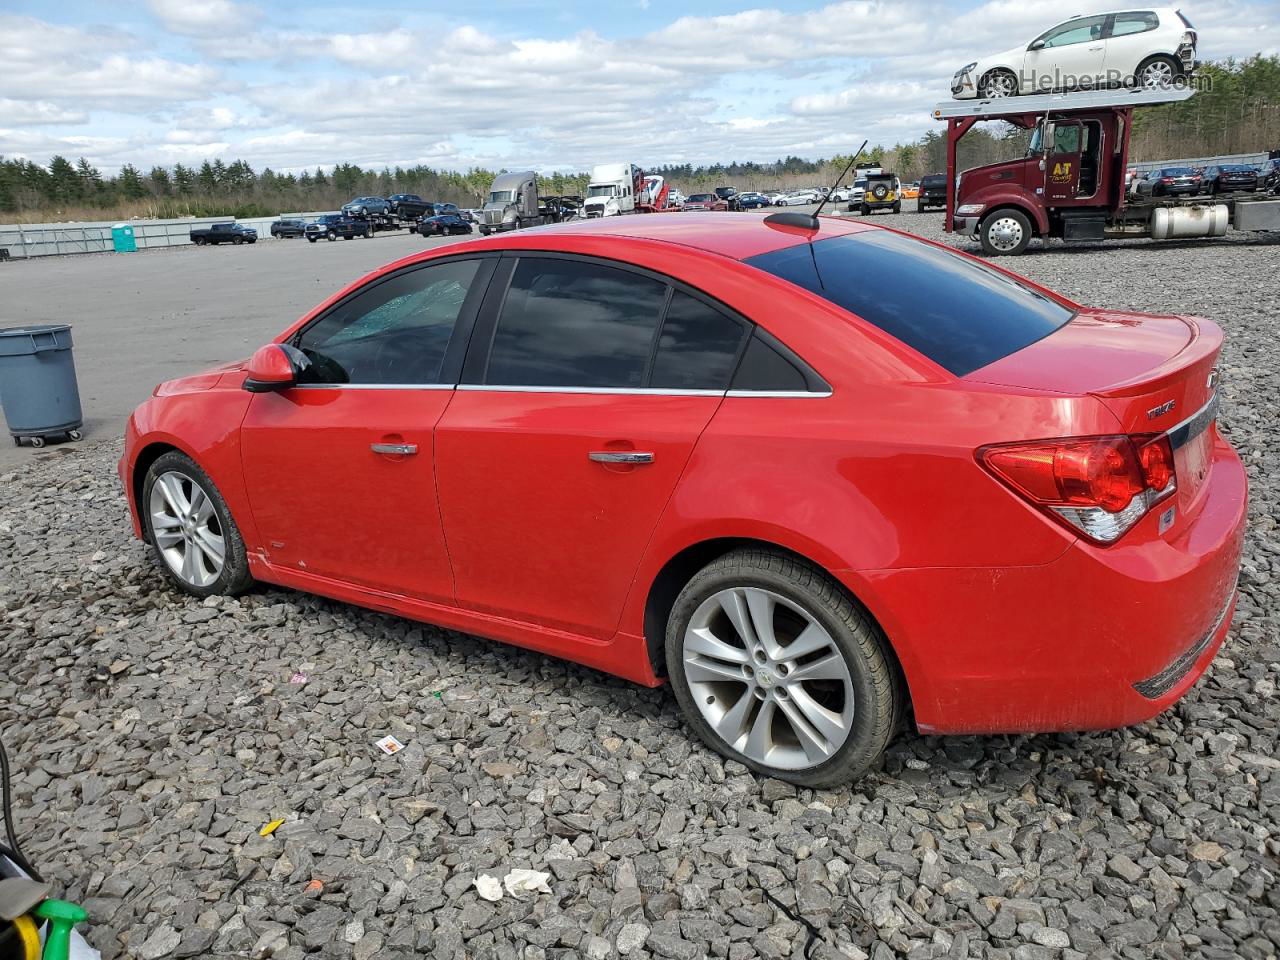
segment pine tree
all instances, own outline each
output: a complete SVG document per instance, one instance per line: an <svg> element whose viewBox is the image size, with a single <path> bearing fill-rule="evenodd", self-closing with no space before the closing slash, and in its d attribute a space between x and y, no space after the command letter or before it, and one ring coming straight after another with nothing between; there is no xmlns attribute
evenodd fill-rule
<svg viewBox="0 0 1280 960"><path fill-rule="evenodd" d="M192 170L179 163L175 165L173 173L173 181L180 195L189 195L192 191L195 180L195 175Z"/></svg>
<svg viewBox="0 0 1280 960"><path fill-rule="evenodd" d="M168 171L162 167L156 166L151 169L149 175L152 189L157 195L166 196L170 193L171 181Z"/></svg>
<svg viewBox="0 0 1280 960"><path fill-rule="evenodd" d="M146 191L140 172L131 164L126 164L122 167L116 182L120 193L125 199L134 200L140 199L146 196Z"/></svg>
<svg viewBox="0 0 1280 960"><path fill-rule="evenodd" d="M212 193L218 185L218 176L213 166L207 159L201 166L197 178L198 183L204 192L208 193Z"/></svg>
<svg viewBox="0 0 1280 960"><path fill-rule="evenodd" d="M59 155L51 159L49 165L49 193L47 198L55 204L62 205L73 203L81 199L82 193L81 184L75 168L66 158Z"/></svg>

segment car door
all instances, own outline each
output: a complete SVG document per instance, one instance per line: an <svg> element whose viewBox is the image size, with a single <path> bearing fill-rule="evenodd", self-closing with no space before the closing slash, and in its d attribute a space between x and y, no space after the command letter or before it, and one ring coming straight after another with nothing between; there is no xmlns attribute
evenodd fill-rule
<svg viewBox="0 0 1280 960"><path fill-rule="evenodd" d="M1140 63L1153 52L1153 32L1159 28L1159 17L1153 10L1123 12L1112 15L1105 43L1105 65L1108 83L1120 84L1127 81L1134 76Z"/></svg>
<svg viewBox="0 0 1280 960"><path fill-rule="evenodd" d="M722 401L749 325L696 294L655 275L584 257L525 254L504 260L483 307L461 385L437 429L440 505L460 606L604 640L614 635L626 596L646 544L702 432Z"/></svg>
<svg viewBox="0 0 1280 960"><path fill-rule="evenodd" d="M1081 160L1084 131L1082 124L1077 121L1057 121L1052 126L1052 141L1045 165L1045 191L1046 203L1055 204L1074 201L1078 194L1081 171Z"/></svg>
<svg viewBox="0 0 1280 960"><path fill-rule="evenodd" d="M1107 16L1100 15L1072 19L1045 32L1030 47L1042 44L1038 49L1029 48L1024 57L1021 92L1026 93L1048 92L1055 89L1068 89L1100 83L1105 67L1104 29Z"/></svg>
<svg viewBox="0 0 1280 960"><path fill-rule="evenodd" d="M289 341L308 357L311 365L296 387L253 396L239 433L247 494L268 562L293 571L409 597L453 603L452 581L435 492L436 470L433 430L452 397L471 324L496 258L461 257L414 266L372 281L318 316Z"/></svg>

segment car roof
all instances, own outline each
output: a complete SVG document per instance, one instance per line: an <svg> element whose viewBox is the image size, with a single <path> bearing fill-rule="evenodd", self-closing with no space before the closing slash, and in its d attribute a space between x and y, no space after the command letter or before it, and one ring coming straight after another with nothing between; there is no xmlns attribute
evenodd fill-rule
<svg viewBox="0 0 1280 960"><path fill-rule="evenodd" d="M821 217L818 233L766 221L774 213L754 212L728 213L673 213L665 213L579 220L536 228L520 235L528 238L576 236L597 237L606 236L663 242L690 247L739 260L806 242L878 229L874 226L836 217ZM480 245L500 247L505 246L502 233L474 242Z"/></svg>

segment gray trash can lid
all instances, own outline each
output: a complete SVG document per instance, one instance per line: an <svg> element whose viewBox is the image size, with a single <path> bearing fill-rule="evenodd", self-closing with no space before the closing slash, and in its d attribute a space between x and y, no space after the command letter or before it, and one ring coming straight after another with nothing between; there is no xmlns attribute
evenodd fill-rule
<svg viewBox="0 0 1280 960"><path fill-rule="evenodd" d="M39 334L57 333L71 330L70 324L43 324L9 328L0 328L0 337L21 336L29 336Z"/></svg>

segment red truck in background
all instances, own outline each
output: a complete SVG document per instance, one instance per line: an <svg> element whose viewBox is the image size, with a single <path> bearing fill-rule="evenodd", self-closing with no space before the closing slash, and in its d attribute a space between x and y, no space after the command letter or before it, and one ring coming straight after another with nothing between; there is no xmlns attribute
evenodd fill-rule
<svg viewBox="0 0 1280 960"><path fill-rule="evenodd" d="M932 116L948 121L946 230L974 237L989 256L1021 254L1033 238L1081 241L1143 237L1158 239L1224 236L1229 228L1241 231L1280 230L1280 201L1262 196L1223 200L1168 196L1130 196L1127 185L1129 142L1135 108L1189 99L1195 89L1170 87L1023 96L975 101L950 101L937 105ZM975 123L983 121L1003 121L1033 132L1026 156L957 172L957 143Z"/></svg>

